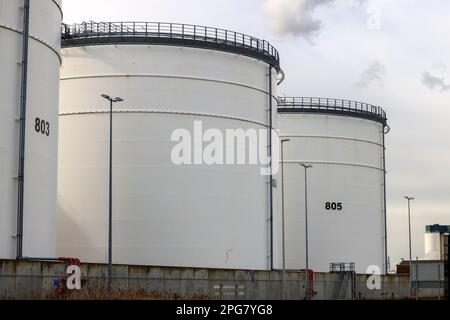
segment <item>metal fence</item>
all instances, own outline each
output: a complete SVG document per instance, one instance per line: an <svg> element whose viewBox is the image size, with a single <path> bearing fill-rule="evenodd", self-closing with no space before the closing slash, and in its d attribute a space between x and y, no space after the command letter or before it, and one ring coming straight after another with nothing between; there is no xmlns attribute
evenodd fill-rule
<svg viewBox="0 0 450 320"><path fill-rule="evenodd" d="M108 264L85 264L78 265L79 261L72 259L61 261L0 260L0 299L107 299L111 298L122 299L204 299L227 300L234 299L253 300L282 299L284 290L286 299L295 300L309 298L317 300L352 299L436 299L443 298L444 281L440 281L436 286L419 286L413 293L409 276L401 275L376 276L356 274L348 272L314 273L313 281L309 282L308 295L306 291L306 279L305 272L288 270L285 274L285 282L281 270L270 271L256 270L207 269L195 268L118 265L113 265L112 274L112 292L108 292ZM81 290L68 291L67 283L73 283L73 267L78 268ZM423 276L420 280L426 280Z"/></svg>
<svg viewBox="0 0 450 320"><path fill-rule="evenodd" d="M97 22L91 21L72 25L62 24L61 30L62 46L79 45L97 41L99 39L107 39L126 42L131 39L151 40L155 44L161 43L188 44L199 47L216 48L228 51L241 53L254 56L263 59L278 69L280 65L280 59L278 51L268 42L248 35L224 29L196 25L158 22Z"/></svg>
<svg viewBox="0 0 450 320"><path fill-rule="evenodd" d="M413 261L411 266L412 266L410 282L411 282L412 294L415 297L420 298L420 291L435 292L438 298L442 298L445 297L445 266L444 261L428 261Z"/></svg>
<svg viewBox="0 0 450 320"><path fill-rule="evenodd" d="M278 97L278 110L281 112L297 111L308 112L320 111L337 112L344 112L357 115L361 115L369 117L385 123L387 119L385 111L380 107L361 102L348 100L328 98L308 97Z"/></svg>

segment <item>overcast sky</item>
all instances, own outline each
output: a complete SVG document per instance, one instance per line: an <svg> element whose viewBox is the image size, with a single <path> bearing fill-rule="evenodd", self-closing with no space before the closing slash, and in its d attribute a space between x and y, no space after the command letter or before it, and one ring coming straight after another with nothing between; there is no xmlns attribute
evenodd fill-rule
<svg viewBox="0 0 450 320"><path fill-rule="evenodd" d="M332 97L358 100L381 106L387 111L391 131L387 137L388 203L389 252L392 266L408 254L407 205L404 195L416 196L412 204L413 256L424 257L424 229L427 224L450 224L450 39L450 1L442 0L216 0L63 0L64 19L66 23L89 21L154 21L188 23L224 28L253 35L270 41L280 52L286 80L279 88L279 95Z"/></svg>

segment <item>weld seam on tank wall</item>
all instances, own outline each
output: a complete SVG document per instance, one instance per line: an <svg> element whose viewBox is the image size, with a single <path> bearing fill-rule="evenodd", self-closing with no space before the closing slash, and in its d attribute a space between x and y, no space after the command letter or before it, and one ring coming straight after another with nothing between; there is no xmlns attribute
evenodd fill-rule
<svg viewBox="0 0 450 320"><path fill-rule="evenodd" d="M46 42L31 34L29 36L30 39L37 41L37 42L42 44L50 49L57 55L60 62L60 66L62 63L62 58L59 52L59 49L57 49L52 46ZM0 28L3 28L17 33L22 35L23 33L23 32L9 26L4 25L0 25Z"/></svg>
<svg viewBox="0 0 450 320"><path fill-rule="evenodd" d="M51 0L51 2L52 2L57 6L59 11L60 11L61 17L61 19L62 21L64 16L63 11L61 7L57 1L55 0Z"/></svg>
<svg viewBox="0 0 450 320"><path fill-rule="evenodd" d="M181 79L198 81L213 82L223 84L227 84L241 87L250 89L266 94L270 94L270 92L263 89L258 88L251 86L239 83L227 81L219 80L208 78L201 78L184 76L158 75L142 75L128 74L126 75L93 75L85 76L67 77L59 79L62 81L69 80L73 80L99 78L133 78L131 77L140 78L158 78L177 79ZM275 100L277 97L272 94L272 96Z"/></svg>
<svg viewBox="0 0 450 320"><path fill-rule="evenodd" d="M261 56L255 56L255 50L251 50L247 53L241 51L237 52L231 49L236 49L236 45L227 45L222 48L215 48L201 46L185 43L176 43L165 42L163 43L153 42L150 40L162 39L165 37L148 37L150 38L136 36L130 37L129 36L119 37L113 36L107 37L101 36L97 36L74 38L68 38L63 40L62 48L64 49L99 46L129 46L142 45L150 47L151 46L158 46L177 47L180 49L196 49L220 52L233 55L236 57L240 57L253 59L255 63L263 63L270 66L276 70L279 68L279 61L265 61L271 55L264 51L264 54L260 52ZM185 38L174 38L165 38L168 39L172 39L185 40ZM205 42L201 41L202 44L215 43L207 41ZM128 38L133 41L122 41ZM174 34L177 36L183 36L180 34Z"/></svg>
<svg viewBox="0 0 450 320"><path fill-rule="evenodd" d="M384 121L387 121L387 119L382 120L375 114L361 112L357 110L324 109L312 110L305 108L305 110L298 110L296 111L295 107L291 107L294 111L280 111L280 109L287 109L284 107L278 106L279 112L278 110L278 115L311 115L322 116L341 117L352 118L370 122L375 122L380 124L385 125Z"/></svg>
<svg viewBox="0 0 450 320"><path fill-rule="evenodd" d="M153 110L114 110L113 113L123 114L124 113L129 113L134 114L138 113L159 114L167 114L184 115L195 116L210 117L226 119L234 120L244 122L256 124L264 127L269 129L269 125L256 121L248 119L229 116L225 115L215 114L197 113L177 111ZM80 115L103 114L109 114L109 111L105 110L104 111L98 110L100 111L86 111L74 112L60 113L59 116L72 116Z"/></svg>
<svg viewBox="0 0 450 320"><path fill-rule="evenodd" d="M351 166L367 168L376 170L381 171L383 171L383 168L380 168L373 166L362 164L351 163L339 162L329 162L319 161L299 160L285 160L284 162L285 164L292 163L302 163L315 164L332 165L336 165Z"/></svg>
<svg viewBox="0 0 450 320"><path fill-rule="evenodd" d="M310 138L327 139L346 140L360 142L362 142L376 145L380 147L383 147L383 145L379 143L373 141L361 139L345 137L331 136L324 136L304 135L293 135L287 134L289 135L280 135L280 138Z"/></svg>

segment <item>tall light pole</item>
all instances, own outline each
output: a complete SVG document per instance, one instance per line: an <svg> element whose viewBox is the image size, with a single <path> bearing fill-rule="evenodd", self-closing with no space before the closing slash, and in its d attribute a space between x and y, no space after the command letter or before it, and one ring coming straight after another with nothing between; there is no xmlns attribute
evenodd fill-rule
<svg viewBox="0 0 450 320"><path fill-rule="evenodd" d="M284 199L284 143L290 141L290 139L282 139L281 142L281 169L282 183L281 187L282 195L282 299L284 300L286 299L285 286L286 261L285 256L285 220Z"/></svg>
<svg viewBox="0 0 450 320"><path fill-rule="evenodd" d="M403 198L407 199L408 203L408 215L409 235L409 262L410 278L411 292L413 292L412 283L412 249L411 230L411 211L410 202L415 199L414 197L406 196Z"/></svg>
<svg viewBox="0 0 450 320"><path fill-rule="evenodd" d="M304 173L305 177L304 181L305 197L305 240L306 268L306 286L305 299L309 299L309 281L308 277L309 273L309 255L308 234L308 206L307 185L307 169L311 168L314 166L308 164L300 163L300 165L304 167Z"/></svg>
<svg viewBox="0 0 450 320"><path fill-rule="evenodd" d="M109 117L110 122L109 143L110 148L109 153L109 225L108 248L108 289L110 293L112 289L112 113L113 103L125 101L121 97L111 98L109 95L103 94L100 96L102 97L110 102Z"/></svg>

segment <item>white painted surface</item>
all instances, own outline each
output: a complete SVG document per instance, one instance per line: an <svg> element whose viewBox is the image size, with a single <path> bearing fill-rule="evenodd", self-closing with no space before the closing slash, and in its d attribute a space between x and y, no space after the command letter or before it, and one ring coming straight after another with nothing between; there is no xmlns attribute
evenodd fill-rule
<svg viewBox="0 0 450 320"><path fill-rule="evenodd" d="M169 140L174 129L183 128L193 132L194 121L203 121L204 129L264 128L268 121L268 65L254 59L216 51L169 46L120 45L68 48L62 50L64 62L62 69L60 120L60 143L58 209L58 254L80 257L82 261L107 262L108 190L108 163L109 141L108 102L99 96L103 93L123 97L126 101L115 105L113 133L113 262L128 264L227 268L267 269L269 265L268 178L259 174L260 166L250 165L232 166L218 165L214 166L196 165L177 166L171 163L171 150L176 143Z"/></svg>
<svg viewBox="0 0 450 320"><path fill-rule="evenodd" d="M430 233L426 232L424 236L425 244L425 259L428 260L441 260L443 257L442 248L443 250L443 237L440 233L434 232L436 233Z"/></svg>
<svg viewBox="0 0 450 320"><path fill-rule="evenodd" d="M376 122L350 117L316 114L279 114L277 119L280 130L280 136L292 140L285 144L285 168L286 266L290 269L305 269L305 236L304 169L298 164L302 162L312 164L314 168L308 169L308 214L309 236L309 267L315 271L328 272L330 263L339 262L354 262L358 272L365 273L368 266L377 265L383 271L384 261L383 179L382 158L382 125ZM277 206L276 236L277 242L277 267L282 267L281 248L281 199ZM342 210L325 210L326 202L342 203Z"/></svg>
<svg viewBox="0 0 450 320"><path fill-rule="evenodd" d="M30 10L30 31L28 77L27 117L26 124L25 178L24 223L24 243L23 252L24 256L54 256L56 252L55 243L57 149L59 77L60 61L58 55L60 44L61 13L55 2L50 0L32 0ZM16 254L16 244L17 190L18 155L19 127L20 85L23 11L23 0L0 0L0 161L0 258L14 258ZM35 131L35 117L44 119L51 124L49 137Z"/></svg>

